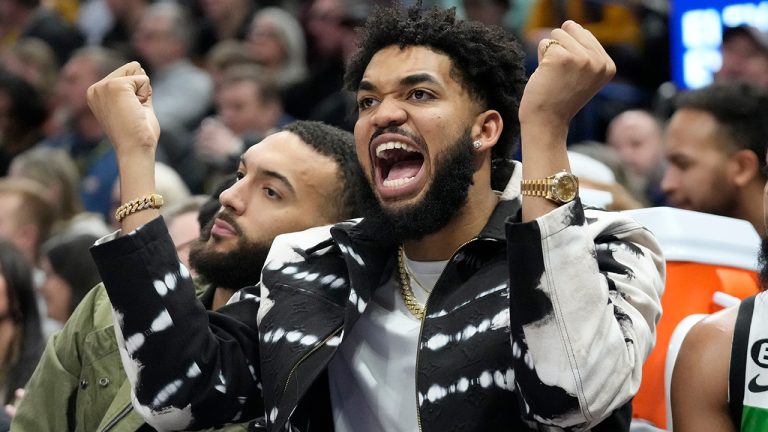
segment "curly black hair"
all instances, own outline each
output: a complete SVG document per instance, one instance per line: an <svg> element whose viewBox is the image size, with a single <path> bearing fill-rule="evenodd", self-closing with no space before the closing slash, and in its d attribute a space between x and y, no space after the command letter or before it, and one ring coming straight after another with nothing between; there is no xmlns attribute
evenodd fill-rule
<svg viewBox="0 0 768 432"><path fill-rule="evenodd" d="M718 82L706 87L681 93L675 101L675 109L690 109L709 113L717 120L720 130L727 139L727 143L736 149L748 149L755 153L759 162L760 173L765 179L766 153L768 142L768 90L743 82Z"/></svg>
<svg viewBox="0 0 768 432"><path fill-rule="evenodd" d="M348 63L344 79L345 88L353 92L357 91L367 65L376 53L386 47L396 45L402 48L409 46L424 46L446 55L451 59L453 68L451 73L485 109L493 109L499 112L505 125L498 142L492 151L492 159L510 158L516 149L519 133L518 108L523 89L527 80L524 68L522 48L512 35L500 28L456 19L455 8L445 9L434 7L423 11L420 1L406 10L400 7L385 8L377 7L360 30L360 48Z"/></svg>
<svg viewBox="0 0 768 432"><path fill-rule="evenodd" d="M339 203L334 203L338 219L348 219L360 216L361 212L357 205L359 197L366 192L360 189L366 184L356 155L353 135L348 132L327 124L316 121L299 120L284 126L282 130L290 132L296 135L319 153L331 158L338 164L339 178L342 183L340 190Z"/></svg>

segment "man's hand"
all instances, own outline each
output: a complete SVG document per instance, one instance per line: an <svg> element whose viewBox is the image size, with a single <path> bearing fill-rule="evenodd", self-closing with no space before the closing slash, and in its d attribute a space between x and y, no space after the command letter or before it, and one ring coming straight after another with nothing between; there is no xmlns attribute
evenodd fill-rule
<svg viewBox="0 0 768 432"><path fill-rule="evenodd" d="M119 68L100 81L90 87L87 94L88 104L114 146L120 175L120 188L121 204L126 202L155 193L155 152L160 132L159 124L152 107L152 92L148 76L137 62L131 62ZM157 217L160 213L154 209L146 209L127 216L122 221L123 232L127 233Z"/></svg>
<svg viewBox="0 0 768 432"><path fill-rule="evenodd" d="M525 88L519 110L519 116L521 128L522 156L524 161L523 178L528 180L545 178L563 170L570 170L566 147L568 125L573 117L615 73L615 65L595 37L580 25L572 21L566 21L561 28L552 30L550 38L541 40L538 47L539 66L531 76ZM526 196L523 200L522 218L525 222L538 218L559 206L543 198Z"/></svg>
<svg viewBox="0 0 768 432"><path fill-rule="evenodd" d="M520 106L519 115L521 123L532 121L546 121L553 125L567 125L573 117L615 74L616 68L614 63L594 36L580 25L572 21L566 21L561 28L552 30L550 38L541 40L538 46L539 66L531 76L526 86Z"/></svg>
<svg viewBox="0 0 768 432"><path fill-rule="evenodd" d="M88 88L87 97L89 106L113 144L119 159L133 155L137 151L141 152L150 151L153 158L160 132L159 124L152 107L152 91L149 78L138 62L131 62L117 69L100 81Z"/></svg>
<svg viewBox="0 0 768 432"><path fill-rule="evenodd" d="M11 419L15 417L17 407L23 399L25 395L25 391L23 388L15 389L14 396L14 400L12 404L7 404L3 407L5 412Z"/></svg>

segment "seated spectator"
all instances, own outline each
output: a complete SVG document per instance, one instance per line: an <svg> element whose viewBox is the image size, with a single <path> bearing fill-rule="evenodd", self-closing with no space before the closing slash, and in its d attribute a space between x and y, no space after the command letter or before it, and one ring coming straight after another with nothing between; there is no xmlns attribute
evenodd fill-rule
<svg viewBox="0 0 768 432"><path fill-rule="evenodd" d="M660 185L665 169L663 127L659 120L649 112L642 110L628 110L614 117L608 125L606 141L608 145L615 150L626 169L629 191L645 206L657 206L664 205L666 201Z"/></svg>
<svg viewBox="0 0 768 432"><path fill-rule="evenodd" d="M7 72L0 68L0 176L5 176L14 157L38 143L43 137L43 126L48 116L48 110L40 94L32 85L19 76Z"/></svg>
<svg viewBox="0 0 768 432"><path fill-rule="evenodd" d="M100 282L100 277L93 261L88 252L89 249L99 237L88 234L74 235L63 235L55 236L42 245L41 267L45 274L45 280L41 287L41 292L46 304L48 317L64 324L90 289Z"/></svg>
<svg viewBox="0 0 768 432"><path fill-rule="evenodd" d="M280 97L274 82L261 67L254 65L239 65L227 70L222 77L215 97L217 116L205 118L195 136L195 148L199 161L209 167L210 172L207 184L216 183L220 174L229 175L234 170L239 162L239 157L245 149L291 121L290 117L284 113Z"/></svg>
<svg viewBox="0 0 768 432"><path fill-rule="evenodd" d="M676 103L677 109L667 124L665 136L665 154L668 164L660 185L669 203L674 207L748 220L758 233L763 231L763 191L766 181L766 144L768 140L768 91L743 82L723 82L681 94Z"/></svg>
<svg viewBox="0 0 768 432"><path fill-rule="evenodd" d="M307 72L306 63L306 48L304 32L298 21L291 14L280 8L274 7L269 7L261 10L255 15L250 26L247 41L247 46L251 57L260 64L270 73L280 89L283 90L305 78Z"/></svg>
<svg viewBox="0 0 768 432"><path fill-rule="evenodd" d="M59 67L55 55L49 45L37 38L25 38L19 40L0 55L0 62L6 69L28 81L38 91L47 107L51 106L59 71Z"/></svg>
<svg viewBox="0 0 768 432"><path fill-rule="evenodd" d="M0 178L0 237L10 240L20 251L27 260L28 265L32 267L36 264L39 254L39 247L48 237L56 217L55 211L46 198L46 190L36 182L27 179L9 178Z"/></svg>
<svg viewBox="0 0 768 432"><path fill-rule="evenodd" d="M87 87L107 75L113 66L124 61L117 52L100 47L88 47L76 51L64 66L57 82L56 108L54 114L58 130L41 143L46 146L63 149L68 152L78 167L80 178L79 190L82 203L86 210L103 215L106 221L111 187L117 177L117 163L111 146L87 105L86 96Z"/></svg>
<svg viewBox="0 0 768 432"><path fill-rule="evenodd" d="M40 39L47 43L55 53L59 65L63 65L74 51L84 45L84 36L75 26L65 20L59 13L43 4L42 0L2 0L2 14L0 14L0 24L9 26L11 33L17 34L19 38L34 37Z"/></svg>
<svg viewBox="0 0 768 432"><path fill-rule="evenodd" d="M253 65L255 62L248 52L246 44L244 42L233 40L228 40L217 43L208 53L205 60L205 68L212 80L215 92L218 88L225 72L232 67L240 65Z"/></svg>
<svg viewBox="0 0 768 432"><path fill-rule="evenodd" d="M249 0L199 0L202 17L197 25L198 33L192 52L196 58L204 58L210 49L219 42L226 40L245 40L253 16L257 9L256 2Z"/></svg>
<svg viewBox="0 0 768 432"><path fill-rule="evenodd" d="M32 267L18 248L8 240L0 239L0 285L2 296L0 296L0 363L0 386L4 403L12 403L14 399L14 391L24 386L34 370L42 352L44 344L39 315L36 303L33 284ZM0 414L0 426L4 422Z"/></svg>
<svg viewBox="0 0 768 432"><path fill-rule="evenodd" d="M714 75L715 81L744 81L760 87L768 87L768 33L761 31L754 27L747 25L742 25L724 29L721 50L722 58L721 67Z"/></svg>
<svg viewBox="0 0 768 432"><path fill-rule="evenodd" d="M208 196L195 195L162 209L161 213L168 227L168 230L177 252L180 261L194 274L197 272L189 264L189 255L193 242L200 237L201 226L198 219L202 207L208 199Z"/></svg>
<svg viewBox="0 0 768 432"><path fill-rule="evenodd" d="M37 182L45 188L47 197L50 204L57 209L57 218L52 229L52 234L67 234L90 233L100 237L109 231L102 215L85 211L82 205L79 193L80 178L75 163L65 150L42 146L37 146L17 156L14 160L9 171L9 177L26 178Z"/></svg>
<svg viewBox="0 0 768 432"><path fill-rule="evenodd" d="M189 56L190 47L193 41L194 27L186 10L180 5L170 2L161 2L153 4L146 9L133 36L132 45L142 61L142 65L149 73L153 81L153 105L162 129L178 129L185 131L193 130L206 113L211 102L213 89L211 80L207 73L192 62Z"/></svg>

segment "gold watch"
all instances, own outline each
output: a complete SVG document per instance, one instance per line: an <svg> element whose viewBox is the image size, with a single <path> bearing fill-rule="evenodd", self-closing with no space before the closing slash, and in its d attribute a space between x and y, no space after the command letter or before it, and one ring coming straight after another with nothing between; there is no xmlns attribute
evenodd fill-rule
<svg viewBox="0 0 768 432"><path fill-rule="evenodd" d="M526 180L522 180L521 185L521 195L532 196L545 198L559 204L567 203L574 200L578 195L579 184L578 177L566 171L562 171L554 175L542 179Z"/></svg>

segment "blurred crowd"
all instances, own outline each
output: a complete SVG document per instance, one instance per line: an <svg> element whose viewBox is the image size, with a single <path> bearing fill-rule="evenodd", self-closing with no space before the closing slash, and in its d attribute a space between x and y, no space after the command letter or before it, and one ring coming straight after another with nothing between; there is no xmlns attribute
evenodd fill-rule
<svg viewBox="0 0 768 432"><path fill-rule="evenodd" d="M113 214L118 205L117 164L113 148L86 103L86 89L124 63L137 60L151 77L154 108L161 126L156 183L168 206L200 205L202 199L233 174L245 149L294 120L317 120L352 131L357 109L354 95L342 91L343 66L358 44L355 29L381 0L0 0L0 238L0 388L6 404L31 373L49 335L65 322L81 298L99 279L87 249L100 237L117 228ZM723 35L723 64L711 87L683 93L669 83L668 2L635 0L426 0L422 3L454 7L465 18L503 27L516 36L528 54L527 70L536 70L536 45L567 18L581 23L599 39L618 66L617 76L573 120L569 138L573 169L581 177L583 189L595 191L593 204L616 210L668 205L748 220L762 233L762 192L765 181L765 146L768 136L768 35L748 26L726 29ZM178 230L180 252L199 231L199 224Z"/></svg>

